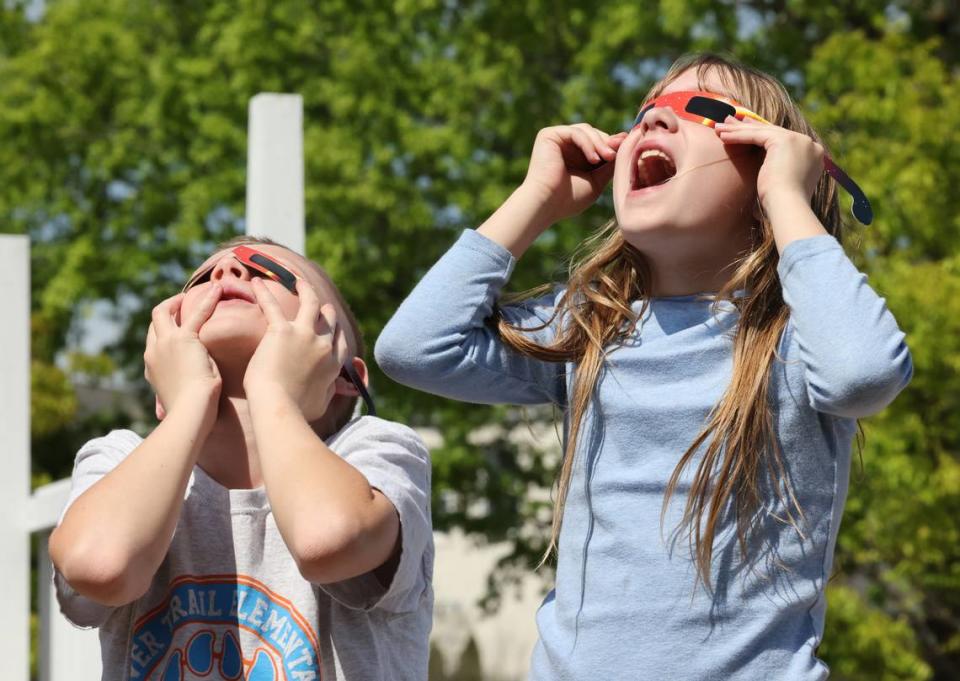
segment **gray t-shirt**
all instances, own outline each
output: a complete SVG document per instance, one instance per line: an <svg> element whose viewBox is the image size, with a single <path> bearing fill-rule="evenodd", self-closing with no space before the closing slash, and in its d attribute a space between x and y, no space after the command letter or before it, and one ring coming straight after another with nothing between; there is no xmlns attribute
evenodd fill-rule
<svg viewBox="0 0 960 681"><path fill-rule="evenodd" d="M426 680L433 597L431 580L434 554L430 507L430 460L421 438L408 427L366 415L352 421L327 441L329 447L354 466L395 505L401 522L402 548L399 564L388 588L371 573L324 586L304 580L280 535L264 489L226 489L196 466L187 487L181 514L169 550L145 596L117 609L102 606L76 593L58 573L54 577L63 614L77 626L99 626L104 681L214 679L283 680ZM119 430L85 444L76 457L68 506L140 444L141 438L131 431Z"/></svg>

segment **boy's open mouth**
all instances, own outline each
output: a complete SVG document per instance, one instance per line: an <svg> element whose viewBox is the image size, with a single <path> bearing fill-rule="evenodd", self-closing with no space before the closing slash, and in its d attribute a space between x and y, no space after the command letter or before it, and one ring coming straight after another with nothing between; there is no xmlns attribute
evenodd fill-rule
<svg viewBox="0 0 960 681"><path fill-rule="evenodd" d="M631 191L656 186L666 182L676 175L677 170L674 162L665 152L659 149L647 148L638 151L632 168L631 185Z"/></svg>
<svg viewBox="0 0 960 681"><path fill-rule="evenodd" d="M219 302L236 301L240 301L253 304L255 303L255 299L252 293L248 291L244 288L230 281L221 281L222 290Z"/></svg>

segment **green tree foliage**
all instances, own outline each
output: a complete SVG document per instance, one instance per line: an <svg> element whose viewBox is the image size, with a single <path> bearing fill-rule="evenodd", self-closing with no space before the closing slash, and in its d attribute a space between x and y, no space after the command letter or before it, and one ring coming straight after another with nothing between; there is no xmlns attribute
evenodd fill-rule
<svg viewBox="0 0 960 681"><path fill-rule="evenodd" d="M960 306L958 164L960 27L957 4L940 0L821 0L512 2L225 0L134 2L127 0L9 0L0 6L0 230L32 236L33 443L39 479L63 475L82 440L122 418L115 413L84 415L74 393L117 366L139 392L146 414L152 411L142 376L142 348L150 307L179 288L186 274L217 242L243 230L247 101L259 91L300 92L305 104L308 253L328 268L357 312L370 342L419 277L464 228L478 224L522 180L534 134L542 126L584 119L613 132L628 122L649 85L678 54L697 49L727 50L780 76L803 102L839 160L872 196L877 223L848 235L848 247L908 332L917 372L912 385L889 410L867 422L863 469L855 468L838 551L823 653L841 679L944 679L960 677L960 576L957 559ZM376 372L373 379L385 416L440 429L445 443L434 451L434 518L438 529L460 526L487 541L507 540L515 547L491 581L494 590L534 565L547 537L544 504L527 492L552 481L552 465L506 435L528 418L511 409L450 403L401 388ZM583 237L612 214L608 199L582 216L557 226L525 257L513 280L516 289L563 277L564 261ZM77 356L85 311L95 300L112 302L124 333L99 356ZM470 434L491 421L505 425L500 435L477 442Z"/></svg>

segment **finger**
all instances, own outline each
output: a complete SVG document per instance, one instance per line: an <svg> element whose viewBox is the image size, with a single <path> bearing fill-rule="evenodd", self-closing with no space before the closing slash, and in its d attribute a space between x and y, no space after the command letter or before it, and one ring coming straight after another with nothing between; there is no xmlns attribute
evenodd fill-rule
<svg viewBox="0 0 960 681"><path fill-rule="evenodd" d="M320 308L320 300L318 294L311 284L301 277L296 282L296 286L300 304L297 315L295 319L296 324L304 326L313 330L315 321L318 319Z"/></svg>
<svg viewBox="0 0 960 681"><path fill-rule="evenodd" d="M152 321L148 328L146 337L145 348L143 356L144 362L144 378L152 385L150 367L150 361L154 353L153 349L156 343L156 334Z"/></svg>
<svg viewBox="0 0 960 681"><path fill-rule="evenodd" d="M257 278L252 280L252 287L258 304L263 312L266 319L269 325L278 325L287 321L285 316L277 300L265 285L261 279Z"/></svg>
<svg viewBox="0 0 960 681"><path fill-rule="evenodd" d="M615 163L606 163L589 173L589 180L595 192L599 194L607 185L611 181L615 171Z"/></svg>
<svg viewBox="0 0 960 681"><path fill-rule="evenodd" d="M607 144L613 148L613 149L617 150L624 140L628 137L629 133L623 131L607 138Z"/></svg>
<svg viewBox="0 0 960 681"><path fill-rule="evenodd" d="M155 345L157 340L157 336L154 324L151 322L148 328L146 339L146 349L150 349Z"/></svg>
<svg viewBox="0 0 960 681"><path fill-rule="evenodd" d="M342 326L338 327L334 342L334 345L337 361L341 367L347 364L350 360L350 355L346 335Z"/></svg>
<svg viewBox="0 0 960 681"><path fill-rule="evenodd" d="M765 147L773 138L773 133L765 126L744 126L737 129L732 129L724 125L724 127L719 127L717 133L723 143L736 144L753 144L758 146Z"/></svg>
<svg viewBox="0 0 960 681"><path fill-rule="evenodd" d="M176 323L173 316L179 311L184 295L185 294L181 293L164 300L152 310L152 321L158 334L169 332L176 328Z"/></svg>
<svg viewBox="0 0 960 681"><path fill-rule="evenodd" d="M595 164L603 160L595 148L594 143L583 129L570 127L568 135L568 140L577 146L586 158L588 162Z"/></svg>
<svg viewBox="0 0 960 681"><path fill-rule="evenodd" d="M332 304L328 303L320 307L318 323L318 335L329 334L335 334L338 323L336 309Z"/></svg>
<svg viewBox="0 0 960 681"><path fill-rule="evenodd" d="M220 285L215 283L199 302L197 307L190 316L183 324L181 328L192 333L197 333L202 325L209 319L217 305L221 297L222 289Z"/></svg>
<svg viewBox="0 0 960 681"><path fill-rule="evenodd" d="M614 159L616 155L616 151L607 142L607 135L598 129L590 127L587 131L588 134L594 142L595 149L602 158L608 161Z"/></svg>

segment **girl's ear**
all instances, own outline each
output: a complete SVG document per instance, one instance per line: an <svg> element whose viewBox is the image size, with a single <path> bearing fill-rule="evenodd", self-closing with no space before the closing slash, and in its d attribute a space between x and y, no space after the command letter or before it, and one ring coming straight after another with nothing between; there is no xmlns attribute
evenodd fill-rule
<svg viewBox="0 0 960 681"><path fill-rule="evenodd" d="M155 413L159 422L165 419L166 413L164 408L160 401L158 396L155 396Z"/></svg>
<svg viewBox="0 0 960 681"><path fill-rule="evenodd" d="M342 375L339 375L335 382L335 394L356 397L360 396L360 393L350 380ZM351 360L353 368L365 387L368 385L368 371L365 362L360 357L355 357Z"/></svg>

